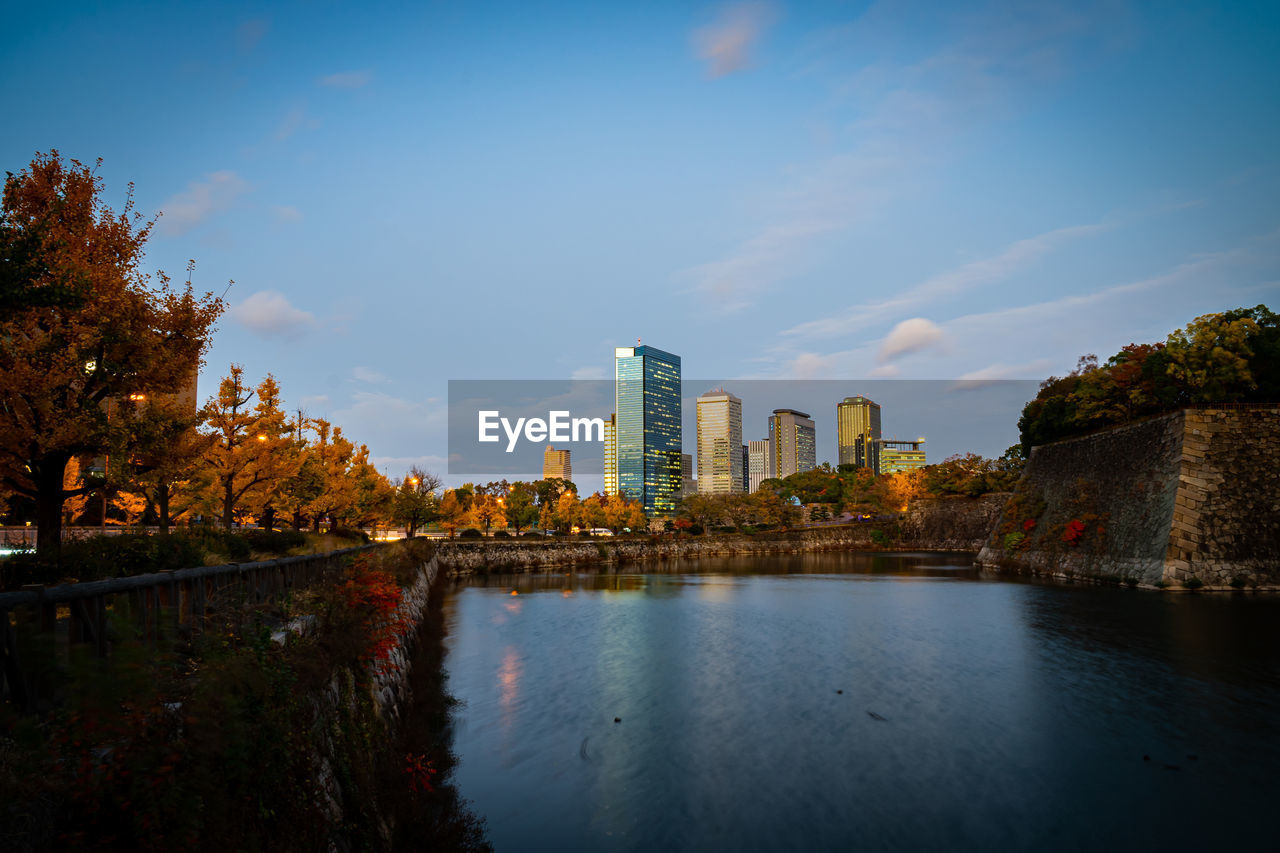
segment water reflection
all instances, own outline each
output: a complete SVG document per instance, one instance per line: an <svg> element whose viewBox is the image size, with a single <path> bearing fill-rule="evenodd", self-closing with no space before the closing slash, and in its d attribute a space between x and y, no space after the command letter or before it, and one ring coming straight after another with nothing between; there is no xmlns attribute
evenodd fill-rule
<svg viewBox="0 0 1280 853"><path fill-rule="evenodd" d="M478 578L460 586L445 600L452 691L466 702L457 732L460 789L487 818L496 849L794 849L941 847L952 849L1105 847L1260 842L1280 760L1275 709L1280 698L1280 602L1258 597L1175 596L1111 589L994 581L974 571L969 555L830 554L660 564L654 570ZM1195 803L1168 820L1169 804Z"/></svg>

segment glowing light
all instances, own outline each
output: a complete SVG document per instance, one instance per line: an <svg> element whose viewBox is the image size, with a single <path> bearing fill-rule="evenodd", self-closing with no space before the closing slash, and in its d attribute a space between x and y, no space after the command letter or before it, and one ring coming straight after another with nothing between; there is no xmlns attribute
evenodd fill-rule
<svg viewBox="0 0 1280 853"><path fill-rule="evenodd" d="M517 590L512 590L510 594L510 595L515 596L519 594Z"/></svg>
<svg viewBox="0 0 1280 853"><path fill-rule="evenodd" d="M264 442L268 440L268 439L267 435L263 434L259 434L257 437L257 441Z"/></svg>
<svg viewBox="0 0 1280 853"><path fill-rule="evenodd" d="M139 393L133 393L135 394L130 394L128 400L136 402L144 401L147 399L145 394Z"/></svg>

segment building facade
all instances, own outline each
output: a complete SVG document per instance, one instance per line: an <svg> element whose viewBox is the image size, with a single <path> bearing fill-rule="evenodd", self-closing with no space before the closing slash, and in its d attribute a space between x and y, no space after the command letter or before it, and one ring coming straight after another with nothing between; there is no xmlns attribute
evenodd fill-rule
<svg viewBox="0 0 1280 853"><path fill-rule="evenodd" d="M543 479L558 478L572 482L571 450L558 450L549 444L545 449L542 475Z"/></svg>
<svg viewBox="0 0 1280 853"><path fill-rule="evenodd" d="M698 493L705 495L741 493L743 480L742 459L742 400L721 389L702 394L697 399L697 468Z"/></svg>
<svg viewBox="0 0 1280 853"><path fill-rule="evenodd" d="M767 439L749 441L746 446L748 463L747 480L747 493L753 493L759 489L761 482L768 477L769 442Z"/></svg>
<svg viewBox="0 0 1280 853"><path fill-rule="evenodd" d="M640 501L647 516L665 516L675 513L681 492L681 418L680 357L649 346L615 348L615 432L618 490L626 499Z"/></svg>
<svg viewBox="0 0 1280 853"><path fill-rule="evenodd" d="M603 464L604 480L604 495L610 496L618 493L617 458L616 433L616 414L611 414L604 427L604 460Z"/></svg>
<svg viewBox="0 0 1280 853"><path fill-rule="evenodd" d="M913 441L900 441L895 439L881 440L879 444L880 473L887 474L922 468L926 466L926 455L922 446L925 442L925 438L921 437Z"/></svg>
<svg viewBox="0 0 1280 853"><path fill-rule="evenodd" d="M880 460L881 442L881 406L862 395L846 398L837 405L837 428L838 448L837 459L839 465L853 465L859 468L869 468L881 474Z"/></svg>
<svg viewBox="0 0 1280 853"><path fill-rule="evenodd" d="M681 497L687 497L698 493L698 484L693 473L693 464L691 454L681 453Z"/></svg>
<svg viewBox="0 0 1280 853"><path fill-rule="evenodd" d="M816 467L816 432L814 422L807 413L789 409L776 409L769 419L768 460L768 477L783 478L799 472L810 470Z"/></svg>

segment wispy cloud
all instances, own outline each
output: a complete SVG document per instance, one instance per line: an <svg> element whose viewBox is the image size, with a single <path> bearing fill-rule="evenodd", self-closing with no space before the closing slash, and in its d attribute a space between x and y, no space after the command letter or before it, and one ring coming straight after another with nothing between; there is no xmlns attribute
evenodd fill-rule
<svg viewBox="0 0 1280 853"><path fill-rule="evenodd" d="M348 89L360 88L371 82L373 75L372 71L367 69L336 73L318 78L317 83L321 86L333 88Z"/></svg>
<svg viewBox="0 0 1280 853"><path fill-rule="evenodd" d="M1004 281L1030 266L1057 247L1070 240L1095 233L1103 229L1103 225L1081 225L1062 228L1015 242L995 255L970 262L932 277L885 300L857 304L836 315L800 324L783 331L783 335L799 336L808 339L837 337L850 334L891 321L894 317L928 304L952 297L978 287Z"/></svg>
<svg viewBox="0 0 1280 853"><path fill-rule="evenodd" d="M392 381L379 371L363 366L356 366L351 369L349 381L367 384L388 384Z"/></svg>
<svg viewBox="0 0 1280 853"><path fill-rule="evenodd" d="M599 366L583 366L572 371L571 378L575 380L598 380L606 378L604 368Z"/></svg>
<svg viewBox="0 0 1280 853"><path fill-rule="evenodd" d="M237 42L239 49L243 52L247 52L253 49L261 41L268 31L270 26L269 20L265 18L256 18L243 21L237 28Z"/></svg>
<svg viewBox="0 0 1280 853"><path fill-rule="evenodd" d="M320 121L308 114L305 103L299 103L288 110L277 125L272 137L277 142L285 141L300 131L305 130L314 130L320 126Z"/></svg>
<svg viewBox="0 0 1280 853"><path fill-rule="evenodd" d="M160 232L172 236L184 233L201 224L211 215L228 207L241 195L249 191L250 185L234 171L211 172L204 180L191 182L185 190L171 197L161 205L163 215L158 224Z"/></svg>
<svg viewBox="0 0 1280 853"><path fill-rule="evenodd" d="M303 216L300 210L294 206L282 205L277 205L272 208L273 214L278 221L283 222L297 222L302 220Z"/></svg>
<svg viewBox="0 0 1280 853"><path fill-rule="evenodd" d="M747 69L752 65L752 51L765 30L776 20L777 14L775 7L768 2L747 2L725 7L713 23L695 32L694 41L699 58L706 62L709 76L716 78Z"/></svg>
<svg viewBox="0 0 1280 853"><path fill-rule="evenodd" d="M681 273L681 277L694 280L692 290L699 293L721 311L731 312L750 306L757 295L794 271L797 255L816 238L837 228L838 224L830 221L812 220L783 223L769 227L745 242L730 255L720 260L696 266Z"/></svg>
<svg viewBox="0 0 1280 853"><path fill-rule="evenodd" d="M763 293L803 274L809 258L827 248L834 238L876 217L899 200L926 187L939 166L956 156L971 131L1006 117L1038 92L1044 83L1066 73L1092 42L1106 38L1113 17L1102 0L1096 4L1060 9L1039 9L1040 4L1026 4L975 13L945 12L934 4L875 3L855 21L812 41L813 54L788 58L799 65L797 78L831 89L832 113L823 120L844 143L844 151L809 164L792 164L769 209L770 217L724 257L692 268L711 305L736 310L755 304ZM722 45L708 59L724 55L726 63L711 68L735 68L740 52L734 48L750 30L726 12L723 28L708 28L707 45ZM939 38L907 38L923 13L938 22ZM824 223L820 234L808 230L812 222ZM1033 254L1038 247L1029 244L1017 250ZM727 35L719 41L710 37L721 30ZM837 322L827 334L839 334Z"/></svg>
<svg viewBox="0 0 1280 853"><path fill-rule="evenodd" d="M282 293L272 290L264 290L253 294L241 303L233 307L229 312L234 319L247 328L263 337L296 337L314 326L316 321L314 315L291 304Z"/></svg>

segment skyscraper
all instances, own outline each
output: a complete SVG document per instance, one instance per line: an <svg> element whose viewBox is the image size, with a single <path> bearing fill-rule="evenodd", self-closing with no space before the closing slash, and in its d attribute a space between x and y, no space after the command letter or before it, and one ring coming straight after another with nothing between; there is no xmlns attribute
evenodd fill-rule
<svg viewBox="0 0 1280 853"><path fill-rule="evenodd" d="M690 454L681 453L681 498L687 497L698 493L698 485L696 480L693 475L693 469L692 458Z"/></svg>
<svg viewBox="0 0 1280 853"><path fill-rule="evenodd" d="M881 407L866 397L860 395L846 398L837 405L838 465L854 465L860 468L870 468L880 474Z"/></svg>
<svg viewBox="0 0 1280 853"><path fill-rule="evenodd" d="M548 445L544 450L543 479L559 478L568 481L572 481L571 450L557 450L552 446Z"/></svg>
<svg viewBox="0 0 1280 853"><path fill-rule="evenodd" d="M807 413L789 409L776 409L769 419L768 460L768 477L783 478L795 473L810 470L816 467L816 435L814 422Z"/></svg>
<svg viewBox="0 0 1280 853"><path fill-rule="evenodd" d="M616 414L611 413L610 417L604 428L604 495L613 495L618 493L617 453L616 436Z"/></svg>
<svg viewBox="0 0 1280 853"><path fill-rule="evenodd" d="M926 440L922 437L915 440L882 439L877 443L880 447L880 473L889 474L926 467L927 463L925 451L922 447Z"/></svg>
<svg viewBox="0 0 1280 853"><path fill-rule="evenodd" d="M703 495L740 493L742 489L742 400L720 388L698 396L697 403L698 493Z"/></svg>
<svg viewBox="0 0 1280 853"><path fill-rule="evenodd" d="M752 494L759 488L761 483L768 475L769 441L765 439L751 441L746 445L748 456L747 491Z"/></svg>
<svg viewBox="0 0 1280 853"><path fill-rule="evenodd" d="M640 501L647 515L669 515L675 512L681 493L681 412L680 357L649 346L615 348L616 446L618 487L624 498Z"/></svg>

